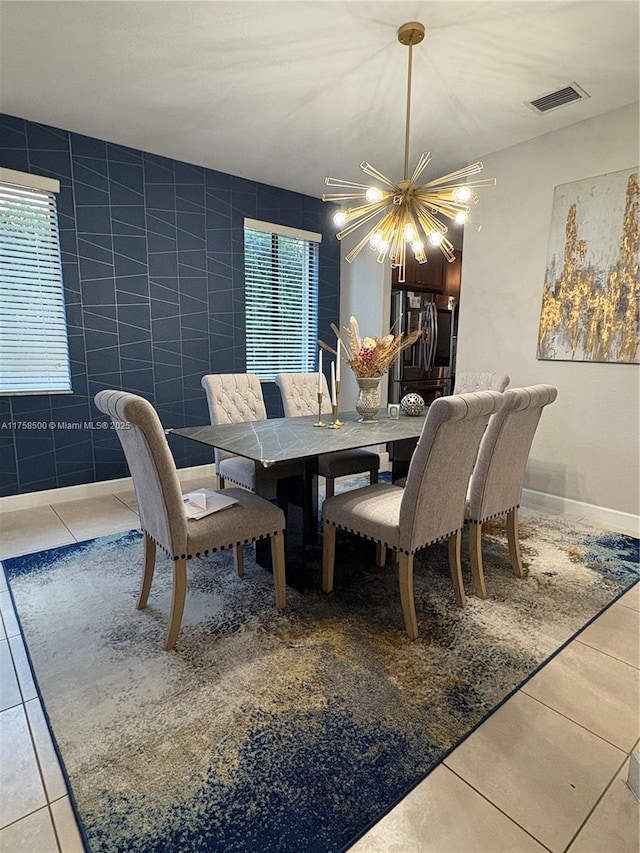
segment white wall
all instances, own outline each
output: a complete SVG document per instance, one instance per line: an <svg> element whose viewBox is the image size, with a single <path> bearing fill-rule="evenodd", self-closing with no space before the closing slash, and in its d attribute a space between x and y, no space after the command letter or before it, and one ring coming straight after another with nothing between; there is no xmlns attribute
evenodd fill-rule
<svg viewBox="0 0 640 853"><path fill-rule="evenodd" d="M361 234L356 233L343 240L341 270L340 327L349 326L349 318L352 314L357 318L362 336L385 336L389 331L391 300L391 272L389 264L379 264L376 259L377 255L366 246L352 263L347 263L343 258L361 238ZM347 368L342 371L340 410L353 412L358 389L351 370ZM387 396L387 375L380 381L379 392L382 403L386 408Z"/></svg>
<svg viewBox="0 0 640 853"><path fill-rule="evenodd" d="M639 165L638 108L635 104L484 157L484 176L497 178L497 187L482 190L475 217L484 226L480 233L465 229L458 345L458 370L491 369L510 374L512 387L544 382L558 387L558 400L544 412L532 449L525 484L530 489L635 515L639 515L639 369L637 365L539 361L535 357L554 186Z"/></svg>

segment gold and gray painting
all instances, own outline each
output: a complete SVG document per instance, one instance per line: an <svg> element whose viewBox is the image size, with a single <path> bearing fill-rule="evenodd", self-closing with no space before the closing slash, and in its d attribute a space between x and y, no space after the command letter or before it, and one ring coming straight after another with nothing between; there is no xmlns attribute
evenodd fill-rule
<svg viewBox="0 0 640 853"><path fill-rule="evenodd" d="M638 169L629 169L559 186L555 189L539 330L537 358L541 359L628 363L639 363L640 243Z"/></svg>

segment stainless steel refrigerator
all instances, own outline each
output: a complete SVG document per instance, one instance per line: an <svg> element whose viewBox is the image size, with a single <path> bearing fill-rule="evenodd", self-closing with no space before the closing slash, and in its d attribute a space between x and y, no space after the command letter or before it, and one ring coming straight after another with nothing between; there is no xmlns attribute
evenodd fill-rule
<svg viewBox="0 0 640 853"><path fill-rule="evenodd" d="M451 393L454 384L457 331L457 300L451 296L392 289L391 322L394 333L402 332L407 335L418 328L422 334L411 347L405 349L389 373L389 383L388 396L389 402L399 402L407 393L416 392L428 403L437 397Z"/></svg>

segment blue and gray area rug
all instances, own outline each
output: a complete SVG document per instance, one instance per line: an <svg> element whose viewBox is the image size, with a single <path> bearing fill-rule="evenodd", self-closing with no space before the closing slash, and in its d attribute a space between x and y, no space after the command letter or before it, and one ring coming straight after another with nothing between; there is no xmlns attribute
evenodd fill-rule
<svg viewBox="0 0 640 853"><path fill-rule="evenodd" d="M484 551L488 600L470 597L466 610L456 609L449 577L446 546L433 547L418 558L415 585L420 638L412 643L404 635L395 568L375 569L372 544L347 536L338 543L335 594L288 592L289 607L282 614L275 611L272 578L247 556L245 578L235 576L231 553L191 562L184 625L174 654L162 651L171 591L169 561L159 564L147 611L135 610L141 563L141 535L134 531L5 561L5 565L41 694L69 779L88 847L95 853L249 853L332 851L344 849L426 775L442 757L558 648L638 578L638 540L533 514L522 521L522 552L528 576L520 581L511 574L502 525L490 525Z"/></svg>

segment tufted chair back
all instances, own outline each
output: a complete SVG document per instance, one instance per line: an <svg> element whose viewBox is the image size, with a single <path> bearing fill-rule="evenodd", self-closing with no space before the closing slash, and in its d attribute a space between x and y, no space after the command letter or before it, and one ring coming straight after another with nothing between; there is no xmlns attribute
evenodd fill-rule
<svg viewBox="0 0 640 853"><path fill-rule="evenodd" d="M206 393L211 421L212 425L247 422L268 419L263 397L262 388L258 377L252 374L209 374L202 377L201 383ZM215 448L215 461L217 466L224 459L231 458L233 454Z"/></svg>
<svg viewBox="0 0 640 853"><path fill-rule="evenodd" d="M503 392L509 384L510 378L507 374L498 374L494 371L485 371L483 372L460 372L456 374L455 384L453 394L457 394L469 393L484 390L492 390Z"/></svg>
<svg viewBox="0 0 640 853"><path fill-rule="evenodd" d="M400 549L409 552L450 535L463 527L466 491L481 439L491 415L503 407L503 395L495 391L483 391L475 393L438 398L431 404L422 433L412 457L399 511Z"/></svg>
<svg viewBox="0 0 640 853"><path fill-rule="evenodd" d="M549 385L541 384L532 386L507 390L504 395L504 408L492 417L482 440L470 485L467 515L468 520L480 523L497 516L506 514L519 505L524 482L525 470L530 450L543 409L557 398L557 389Z"/></svg>
<svg viewBox="0 0 640 853"><path fill-rule="evenodd" d="M279 389L281 394L285 417L295 417L311 415L318 415L317 389L318 373L315 373L281 373L276 375L275 382ZM323 391L322 414L331 414L332 410L327 380L323 374Z"/></svg>
<svg viewBox="0 0 640 853"><path fill-rule="evenodd" d="M541 384L504 391L504 408L492 417L482 439L468 491L465 514L469 530L469 555L474 592L481 598L487 597L482 552L482 524L492 518L505 516L509 558L516 576L524 577L526 573L522 563L518 529L518 513L528 456L543 409L557 398L557 389L551 385Z"/></svg>
<svg viewBox="0 0 640 853"><path fill-rule="evenodd" d="M179 481L174 460L169 449L162 425L154 408L147 400L134 394L113 390L103 390L96 395L95 402L99 410L111 418L124 451L131 474L138 503L141 525L164 550L173 555L185 553L187 540L187 523Z"/></svg>

